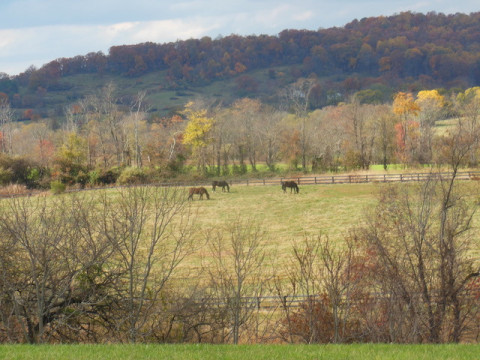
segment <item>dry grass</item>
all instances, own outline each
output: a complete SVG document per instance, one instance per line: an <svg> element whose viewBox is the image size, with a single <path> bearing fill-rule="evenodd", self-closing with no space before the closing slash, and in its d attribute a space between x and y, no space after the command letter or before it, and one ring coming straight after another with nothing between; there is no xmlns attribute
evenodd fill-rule
<svg viewBox="0 0 480 360"><path fill-rule="evenodd" d="M21 195L28 195L31 191L27 189L25 185L11 184L10 185L4 186L0 188L0 195L1 197L5 197Z"/></svg>
<svg viewBox="0 0 480 360"><path fill-rule="evenodd" d="M258 224L265 232L265 244L267 253L276 256L283 257L289 253L293 242L307 236L326 235L333 240L342 240L351 228L359 224L365 209L373 207L376 201L374 194L378 193L379 185L375 184L344 184L340 185L318 185L300 186L300 194L283 193L280 186L232 186L230 193L210 192L211 200L195 200L192 205L199 210L197 222L202 230L221 229L238 217Z"/></svg>

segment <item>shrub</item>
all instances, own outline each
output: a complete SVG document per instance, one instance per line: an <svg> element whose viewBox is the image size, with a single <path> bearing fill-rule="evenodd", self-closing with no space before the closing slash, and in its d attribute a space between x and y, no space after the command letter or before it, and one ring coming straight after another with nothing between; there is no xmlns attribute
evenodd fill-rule
<svg viewBox="0 0 480 360"><path fill-rule="evenodd" d="M88 172L87 177L88 175L88 181L87 181L89 185L95 185L99 183L100 174L99 173L97 170L93 170L93 171Z"/></svg>
<svg viewBox="0 0 480 360"><path fill-rule="evenodd" d="M146 182L147 178L147 177L143 169L139 168L131 167L126 167L122 172L118 178L116 182L122 185L137 184L141 184Z"/></svg>
<svg viewBox="0 0 480 360"><path fill-rule="evenodd" d="M90 179L88 174L82 171L80 171L75 178L75 182L81 186L83 189L88 182L89 180Z"/></svg>
<svg viewBox="0 0 480 360"><path fill-rule="evenodd" d="M11 170L12 169L6 169L2 167L0 167L0 185L6 185L12 182L13 174Z"/></svg>
<svg viewBox="0 0 480 360"><path fill-rule="evenodd" d="M60 181L59 180L55 180L50 183L50 188L53 194L57 195L58 194L64 193L66 189L66 185Z"/></svg>
<svg viewBox="0 0 480 360"><path fill-rule="evenodd" d="M105 170L101 172L98 176L97 181L99 184L107 185L116 183L118 178L119 178L121 172L120 168L115 167L108 170Z"/></svg>

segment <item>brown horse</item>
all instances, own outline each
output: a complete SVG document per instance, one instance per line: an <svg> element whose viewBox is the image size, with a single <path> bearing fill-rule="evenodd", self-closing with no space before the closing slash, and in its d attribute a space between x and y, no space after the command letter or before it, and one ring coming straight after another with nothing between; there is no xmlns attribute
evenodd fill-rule
<svg viewBox="0 0 480 360"><path fill-rule="evenodd" d="M283 181L281 182L282 186L282 190L286 193L286 188L289 187L292 193L292 189L295 193L299 193L299 188L296 182L294 181Z"/></svg>
<svg viewBox="0 0 480 360"><path fill-rule="evenodd" d="M193 196L194 194L198 194L200 199L203 199L203 195L205 194L207 198L208 199L209 199L209 195L207 191L204 187L193 187L189 189L189 193L188 200L192 200L193 202Z"/></svg>
<svg viewBox="0 0 480 360"><path fill-rule="evenodd" d="M228 193L229 191L229 185L227 181L223 180L219 181L213 181L212 184L212 190L215 191L217 186L220 187L222 187L222 192L225 192L225 188L227 188Z"/></svg>

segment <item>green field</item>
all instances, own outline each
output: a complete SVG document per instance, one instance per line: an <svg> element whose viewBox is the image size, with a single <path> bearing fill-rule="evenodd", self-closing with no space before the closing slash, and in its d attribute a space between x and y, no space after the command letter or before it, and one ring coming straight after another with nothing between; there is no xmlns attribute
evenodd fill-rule
<svg viewBox="0 0 480 360"><path fill-rule="evenodd" d="M236 185L232 186L229 193L222 193L220 189L213 193L209 188L210 200L199 201L196 196L192 205L198 209L198 222L203 229L215 229L227 224L237 218L251 221L258 224L265 233L266 246L268 250L274 250L282 256L291 249L292 242L301 239L305 236L327 235L333 240L342 240L352 227L358 225L362 218L364 210L374 207L376 200L376 194L381 187L377 184L311 185L300 186L300 194L283 193L280 186L269 185L265 186L254 186Z"/></svg>
<svg viewBox="0 0 480 360"><path fill-rule="evenodd" d="M387 185L380 183L363 183L361 184L308 185L300 186L300 194L283 193L280 186L272 185L259 185L255 186L235 185L230 188L230 193L223 193L218 189L214 193L209 186L210 200L200 200L195 196L192 206L198 210L197 224L201 230L210 231L215 228L220 231L235 219L239 219L257 224L265 233L263 245L267 256L267 263L273 265L280 265L292 257L293 244L300 241L306 237L327 236L332 242L342 243L354 228L362 225L367 213L374 210L380 190ZM479 198L479 188L477 182L463 181L460 184L469 198L476 203ZM473 218L473 227L477 228L479 220L478 211ZM480 242L474 232L474 242ZM480 250L474 250L474 256L478 255ZM407 184L396 184L401 187ZM419 183L410 183L414 186ZM199 237L203 234L200 230Z"/></svg>
<svg viewBox="0 0 480 360"><path fill-rule="evenodd" d="M131 359L150 359L189 360L200 359L204 360L215 359L270 360L296 359L329 360L338 359L393 360L439 360L443 359L456 360L476 360L480 358L480 345L392 345L388 344L336 345L242 345L238 346L228 345L205 345L56 345L50 346L8 345L0 346L0 358L5 360L18 359L60 359L64 360L73 359L77 360L98 359L106 360Z"/></svg>

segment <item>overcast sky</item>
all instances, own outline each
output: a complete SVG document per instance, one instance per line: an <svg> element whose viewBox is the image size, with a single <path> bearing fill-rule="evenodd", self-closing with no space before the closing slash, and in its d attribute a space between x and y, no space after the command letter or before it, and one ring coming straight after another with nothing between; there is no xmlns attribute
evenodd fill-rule
<svg viewBox="0 0 480 360"><path fill-rule="evenodd" d="M314 30L336 26L340 27L355 19L382 15L389 16L405 11L425 13L432 11L448 14L480 12L479 0L464 0L460 1L442 0L305 0L286 1L282 0L133 0L0 0L0 72L15 75L25 70L32 65L39 67L58 58L75 56L100 51L108 55L108 49L114 45L135 44L148 41L162 43L193 38L225 36L232 34L244 35L277 34L285 29L303 29Z"/></svg>

